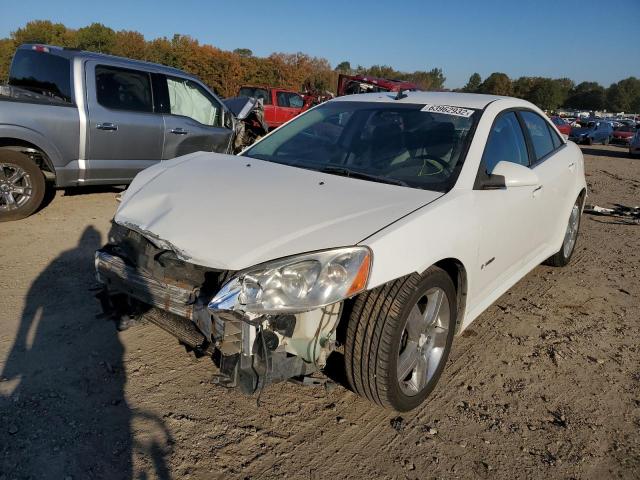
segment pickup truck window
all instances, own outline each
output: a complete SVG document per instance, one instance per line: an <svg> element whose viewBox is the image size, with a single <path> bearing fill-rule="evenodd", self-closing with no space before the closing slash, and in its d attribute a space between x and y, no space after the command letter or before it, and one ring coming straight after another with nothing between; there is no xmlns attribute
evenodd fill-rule
<svg viewBox="0 0 640 480"><path fill-rule="evenodd" d="M221 107L215 102L194 82L184 79L167 77L167 83L169 96L170 112L173 115L179 115L188 117L204 125L213 126L221 126Z"/></svg>
<svg viewBox="0 0 640 480"><path fill-rule="evenodd" d="M277 100L278 106L284 107L297 108L301 108L304 106L304 102L301 96L297 94L289 92L277 92Z"/></svg>
<svg viewBox="0 0 640 480"><path fill-rule="evenodd" d="M263 99L263 105L271 105L271 96L268 90L263 88L251 87L242 87L239 91L239 96L248 97L252 97L258 99Z"/></svg>
<svg viewBox="0 0 640 480"><path fill-rule="evenodd" d="M153 112L150 77L148 73L139 71L108 66L98 65L95 69L97 96L98 103L104 107L112 109L145 112Z"/></svg>
<svg viewBox="0 0 640 480"><path fill-rule="evenodd" d="M11 67L9 79L9 85L25 89L51 98L64 103L72 103L71 92L71 74L70 61L65 58L52 54L30 50L24 50L18 49L15 55Z"/></svg>

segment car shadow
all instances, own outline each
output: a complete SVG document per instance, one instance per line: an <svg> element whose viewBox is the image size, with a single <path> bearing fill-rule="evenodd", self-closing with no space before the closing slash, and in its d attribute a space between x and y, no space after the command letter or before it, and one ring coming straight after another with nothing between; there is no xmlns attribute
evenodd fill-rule
<svg viewBox="0 0 640 480"><path fill-rule="evenodd" d="M64 188L64 196L73 196L89 194L102 193L120 193L126 189L125 185L120 186L106 185L91 185L93 186L70 187Z"/></svg>
<svg viewBox="0 0 640 480"><path fill-rule="evenodd" d="M628 147L620 147L620 150L613 150L609 148L600 148L584 147L580 147L584 155L591 155L603 157L618 158L632 158L628 151Z"/></svg>
<svg viewBox="0 0 640 480"><path fill-rule="evenodd" d="M101 234L90 225L85 229L77 246L62 253L49 264L33 282L25 298L25 304L12 347L0 371L0 477L15 478L61 479L66 478L133 478L132 453L146 455L153 471L136 473L138 478L171 478L165 461L167 453L165 443L149 442L138 444L133 437L132 421L153 424L170 446L172 439L162 420L144 412L132 411L125 397L126 372L123 360L124 348L113 321L96 319L99 309L91 290L96 284L93 273L93 253L101 244Z"/></svg>

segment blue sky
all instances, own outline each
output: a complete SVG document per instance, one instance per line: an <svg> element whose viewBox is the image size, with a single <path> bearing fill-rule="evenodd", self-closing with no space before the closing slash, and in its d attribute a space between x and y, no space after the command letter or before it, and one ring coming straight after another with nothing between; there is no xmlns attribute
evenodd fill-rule
<svg viewBox="0 0 640 480"><path fill-rule="evenodd" d="M523 75L569 77L575 81L594 80L606 85L632 75L640 77L640 51L638 47L638 28L640 24L640 0L588 0L568 1L546 0L408 0L397 2L319 0L315 3L284 0L201 1L191 0L138 0L97 2L84 0L19 0L4 6L0 18L0 38L33 19L47 19L76 28L98 21L115 29L139 30L148 39L182 33L223 49L250 48L256 55L265 56L275 51L290 52L299 51L326 58L334 65L346 59L353 65L387 64L401 70L442 68L447 79L446 87L461 87L473 72L479 72L483 78L495 71L503 71L513 78Z"/></svg>

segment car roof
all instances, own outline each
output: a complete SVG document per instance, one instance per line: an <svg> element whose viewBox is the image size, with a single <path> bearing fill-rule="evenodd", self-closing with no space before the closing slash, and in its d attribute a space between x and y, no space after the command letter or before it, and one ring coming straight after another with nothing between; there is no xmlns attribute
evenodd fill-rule
<svg viewBox="0 0 640 480"><path fill-rule="evenodd" d="M32 50L36 47L42 47L48 49L44 53L60 56L70 60L74 58L81 58L89 60L97 60L116 61L128 64L132 68L138 67L144 69L150 69L157 72L168 73L179 76L197 79L197 77L182 70L160 64L123 57L87 51L71 48L52 45L28 43L19 46L17 50Z"/></svg>
<svg viewBox="0 0 640 480"><path fill-rule="evenodd" d="M447 105L477 109L483 109L489 104L495 101L502 100L518 100L524 106L529 105L529 102L511 97L481 94L450 92L407 91L402 99L396 100L397 92L385 92L358 94L342 96L330 101L342 101L377 102L419 104L430 104Z"/></svg>

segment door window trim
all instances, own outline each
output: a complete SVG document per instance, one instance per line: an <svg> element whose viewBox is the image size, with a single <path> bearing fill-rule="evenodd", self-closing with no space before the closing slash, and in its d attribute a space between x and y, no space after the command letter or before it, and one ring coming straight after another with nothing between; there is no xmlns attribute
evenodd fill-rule
<svg viewBox="0 0 640 480"><path fill-rule="evenodd" d="M118 65L103 63L95 63L93 70L94 84L96 103L105 109L112 111L121 111L141 114L154 115L158 112L155 111L156 107L152 77L151 76L152 72L124 67ZM151 96L151 110L149 111L131 109L121 108L115 108L107 106L100 102L98 94L97 83L97 75L96 70L100 67L113 69L146 75L148 79Z"/></svg>
<svg viewBox="0 0 640 480"><path fill-rule="evenodd" d="M486 165L484 159L484 155L487 147L488 139L494 129L495 125L502 115L503 115L513 112L515 115L522 132L527 150L527 155L529 162L528 168L532 168L531 161L531 154L528 136L524 129L521 118L518 114L518 108L512 107L500 111L493 119L487 138L485 142L473 187L473 190L485 190L480 186L490 175L486 170Z"/></svg>
<svg viewBox="0 0 640 480"><path fill-rule="evenodd" d="M550 128L550 119L547 117L539 114L539 113L532 109L524 107L519 107L514 109L521 124L529 150L529 168L532 169L544 162L556 153L565 147L566 147L566 141L560 135L560 144L557 148L555 147L549 152L537 160L531 137L525 121L520 112L530 112L543 119L547 125L547 130L549 131L549 135L557 134Z"/></svg>
<svg viewBox="0 0 640 480"><path fill-rule="evenodd" d="M567 141L560 135L561 143L559 147L554 149L538 160L535 159L535 154L529 132L520 113L522 111L528 111L538 115L545 120L549 127L550 120L541 115L533 109L525 107L511 107L500 111L494 118L489 131L490 136L497 121L502 115L510 112L514 112L519 123L524 137L527 148L529 163L528 168L532 169L544 162L551 156L563 149L567 146ZM484 160L484 154L487 147L487 142L485 142L473 187L473 190L483 190L480 186L483 180L487 178L489 174L486 171L486 166ZM554 133L551 130L550 134Z"/></svg>

